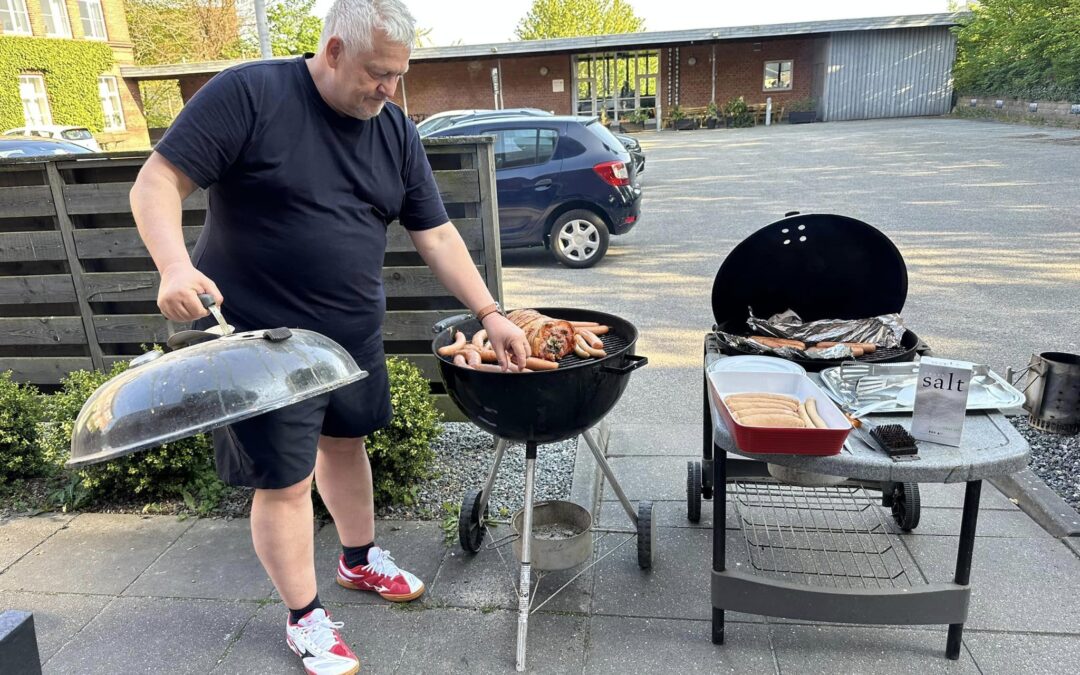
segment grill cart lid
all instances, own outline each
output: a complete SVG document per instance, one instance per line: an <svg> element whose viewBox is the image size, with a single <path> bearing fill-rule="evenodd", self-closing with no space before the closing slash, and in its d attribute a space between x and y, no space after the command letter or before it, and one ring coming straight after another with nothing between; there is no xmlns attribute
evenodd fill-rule
<svg viewBox="0 0 1080 675"><path fill-rule="evenodd" d="M150 352L134 359L131 368L106 382L92 394L83 407L73 427L70 467L92 464L201 433L320 395L367 376L339 344L316 332L281 328L232 334L196 344L168 353Z"/></svg>
<svg viewBox="0 0 1080 675"><path fill-rule="evenodd" d="M883 233L868 224L849 217L829 214L799 214L793 211L783 219L761 228L737 245L726 257L716 275L712 290L712 307L716 324L746 329L749 307L760 320L792 308L805 321L833 318L854 319L900 312L905 303L908 285L906 265L898 249Z"/></svg>

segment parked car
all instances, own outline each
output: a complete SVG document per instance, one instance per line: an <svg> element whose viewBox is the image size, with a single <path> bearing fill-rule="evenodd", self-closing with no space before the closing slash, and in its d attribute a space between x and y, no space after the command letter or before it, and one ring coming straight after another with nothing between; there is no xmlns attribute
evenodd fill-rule
<svg viewBox="0 0 1080 675"><path fill-rule="evenodd" d="M68 142L45 138L0 136L0 159L40 157L45 157L59 155L82 154L91 154L92 151L83 146Z"/></svg>
<svg viewBox="0 0 1080 675"><path fill-rule="evenodd" d="M596 118L569 116L519 116L485 117L449 126L431 134L435 137L485 134L495 136L495 162L501 241L504 248L547 246L562 264L574 268L585 268L596 264L606 254L610 236L625 234L637 223L640 213L642 194L630 156L622 145Z"/></svg>
<svg viewBox="0 0 1080 675"><path fill-rule="evenodd" d="M421 122L417 127L421 137L425 137L450 126L487 118L514 116L553 116L553 113L535 108L513 108L500 110L484 109L446 111L435 114ZM645 156L638 141L630 136L619 134L613 134L630 154L638 174L643 173L645 166Z"/></svg>
<svg viewBox="0 0 1080 675"><path fill-rule="evenodd" d="M93 152L101 152L101 148L88 128L75 126L41 125L37 126L27 126L10 129L2 133L6 136L16 136L45 138L66 141L82 146Z"/></svg>

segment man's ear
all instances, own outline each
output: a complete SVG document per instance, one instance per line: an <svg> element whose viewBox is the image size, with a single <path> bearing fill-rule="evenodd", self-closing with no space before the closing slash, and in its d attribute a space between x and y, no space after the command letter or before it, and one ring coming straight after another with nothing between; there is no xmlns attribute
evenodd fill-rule
<svg viewBox="0 0 1080 675"><path fill-rule="evenodd" d="M327 40L325 48L326 59L331 68L337 68L345 56L345 45L341 38L337 36L333 36Z"/></svg>

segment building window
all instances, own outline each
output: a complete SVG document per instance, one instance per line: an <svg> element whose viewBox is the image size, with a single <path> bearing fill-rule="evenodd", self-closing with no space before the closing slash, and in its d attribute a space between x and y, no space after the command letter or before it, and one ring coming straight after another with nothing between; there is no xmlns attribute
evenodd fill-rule
<svg viewBox="0 0 1080 675"><path fill-rule="evenodd" d="M107 36L101 1L102 0L78 0L79 12L85 38L89 39L106 40Z"/></svg>
<svg viewBox="0 0 1080 675"><path fill-rule="evenodd" d="M2 23L4 33L32 35L32 31L27 8L24 0L0 0L0 19Z"/></svg>
<svg viewBox="0 0 1080 675"><path fill-rule="evenodd" d="M121 131L126 129L116 77L112 76L103 76L98 78L99 94L103 109L105 121L104 131Z"/></svg>
<svg viewBox="0 0 1080 675"><path fill-rule="evenodd" d="M51 37L68 38L72 37L71 29L66 7L64 0L40 0L41 6L42 16L44 20L47 36Z"/></svg>
<svg viewBox="0 0 1080 675"><path fill-rule="evenodd" d="M25 126L43 126L52 124L52 120L48 102L44 79L41 75L20 75L19 80L19 91L23 107Z"/></svg>
<svg viewBox="0 0 1080 675"><path fill-rule="evenodd" d="M764 80L763 91L787 91L792 89L792 71L793 62L789 60L787 61L780 61L766 62L764 66Z"/></svg>

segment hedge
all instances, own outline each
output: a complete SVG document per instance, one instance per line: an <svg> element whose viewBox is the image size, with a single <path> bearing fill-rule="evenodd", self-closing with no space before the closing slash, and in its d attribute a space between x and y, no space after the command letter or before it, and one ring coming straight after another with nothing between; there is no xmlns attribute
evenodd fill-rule
<svg viewBox="0 0 1080 675"><path fill-rule="evenodd" d="M105 42L0 35L0 82L4 83L0 88L0 130L24 125L24 115L17 82L20 75L39 73L44 76L53 124L84 126L95 132L103 131L105 121L98 88L98 77L111 71L115 62L111 49Z"/></svg>

